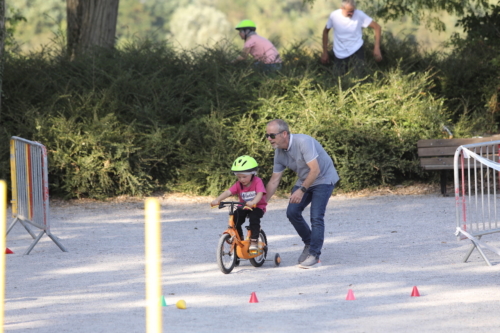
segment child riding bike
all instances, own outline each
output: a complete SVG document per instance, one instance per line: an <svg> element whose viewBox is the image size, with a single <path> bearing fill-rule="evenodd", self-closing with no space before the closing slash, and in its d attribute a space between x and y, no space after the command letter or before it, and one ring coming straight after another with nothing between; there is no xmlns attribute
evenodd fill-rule
<svg viewBox="0 0 500 333"><path fill-rule="evenodd" d="M253 252L258 250L258 241L261 219L265 213L267 204L266 199L266 190L263 182L261 178L257 177L258 164L255 159L247 155L244 155L237 158L232 165L231 170L236 176L238 181L216 198L211 204L213 206L219 205L221 201L233 195L238 195L240 202L245 202L245 206L239 206L235 211L234 216L236 224L236 228L241 239L243 239L242 225L248 215L250 223L251 240L249 252Z"/></svg>

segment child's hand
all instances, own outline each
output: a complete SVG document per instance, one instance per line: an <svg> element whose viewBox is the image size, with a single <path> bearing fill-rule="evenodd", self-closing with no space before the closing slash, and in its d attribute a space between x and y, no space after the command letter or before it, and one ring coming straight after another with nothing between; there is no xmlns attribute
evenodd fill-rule
<svg viewBox="0 0 500 333"><path fill-rule="evenodd" d="M252 208L255 208L256 204L256 202L255 204L253 200L251 201L249 201L245 203L245 206Z"/></svg>
<svg viewBox="0 0 500 333"><path fill-rule="evenodd" d="M214 200L209 204L213 207L214 206L218 206L219 205L219 201L215 200Z"/></svg>

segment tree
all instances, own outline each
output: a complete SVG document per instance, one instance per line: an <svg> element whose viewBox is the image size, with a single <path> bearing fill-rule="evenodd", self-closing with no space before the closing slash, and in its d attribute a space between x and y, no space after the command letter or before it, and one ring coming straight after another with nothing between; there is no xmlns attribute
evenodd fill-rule
<svg viewBox="0 0 500 333"><path fill-rule="evenodd" d="M5 0L0 0L0 116L1 114L1 95L3 78L4 50L4 45L6 33L5 32Z"/></svg>
<svg viewBox="0 0 500 333"><path fill-rule="evenodd" d="M72 58L84 53L94 47L113 48L115 43L116 29L118 13L119 0L67 0L67 49L68 55Z"/></svg>

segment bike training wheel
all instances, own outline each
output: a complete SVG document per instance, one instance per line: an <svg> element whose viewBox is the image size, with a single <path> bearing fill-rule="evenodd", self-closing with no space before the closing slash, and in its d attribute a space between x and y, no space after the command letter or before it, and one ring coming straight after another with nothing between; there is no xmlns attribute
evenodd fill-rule
<svg viewBox="0 0 500 333"><path fill-rule="evenodd" d="M276 267L278 267L280 265L281 261L281 259L279 253L276 253L275 255L274 262Z"/></svg>
<svg viewBox="0 0 500 333"><path fill-rule="evenodd" d="M231 244L229 243L231 236L228 234L223 234L220 238L218 244L216 253L217 263L220 269L224 274L228 274L232 271L235 266L236 262L236 250L230 253L231 249Z"/></svg>
<svg viewBox="0 0 500 333"><path fill-rule="evenodd" d="M265 244L262 254L254 258L249 259L250 263L255 267L259 267L263 265L266 259L267 253L267 238L264 231L260 229L259 237L258 241L261 242Z"/></svg>

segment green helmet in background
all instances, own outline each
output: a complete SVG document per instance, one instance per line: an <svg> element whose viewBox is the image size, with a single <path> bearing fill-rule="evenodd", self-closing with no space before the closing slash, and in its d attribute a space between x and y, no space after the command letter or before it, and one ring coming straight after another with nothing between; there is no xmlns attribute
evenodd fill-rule
<svg viewBox="0 0 500 333"><path fill-rule="evenodd" d="M244 29L250 29L254 31L256 30L256 24L251 20L242 20L236 27L235 29L237 30Z"/></svg>
<svg viewBox="0 0 500 333"><path fill-rule="evenodd" d="M257 171L258 167L258 164L256 160L250 156L246 155L245 155L238 157L234 162L231 168L231 171L235 173L240 172L250 172Z"/></svg>

